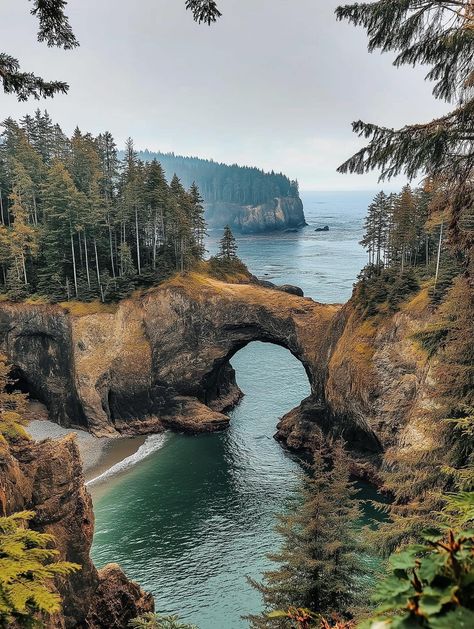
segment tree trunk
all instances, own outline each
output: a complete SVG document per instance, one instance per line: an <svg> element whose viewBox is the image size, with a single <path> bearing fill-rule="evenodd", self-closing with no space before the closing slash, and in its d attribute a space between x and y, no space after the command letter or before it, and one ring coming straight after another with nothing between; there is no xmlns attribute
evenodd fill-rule
<svg viewBox="0 0 474 629"><path fill-rule="evenodd" d="M137 263L138 275L142 274L141 273L140 252L139 234L138 225L138 208L136 204L135 207L135 218L136 236L137 258Z"/></svg>
<svg viewBox="0 0 474 629"><path fill-rule="evenodd" d="M156 269L156 263L157 241L157 231L156 210L155 210L153 222L153 252L152 265L153 269Z"/></svg>
<svg viewBox="0 0 474 629"><path fill-rule="evenodd" d="M33 194L34 212L35 226L39 225L38 224L38 218L37 207L36 196L34 195Z"/></svg>
<svg viewBox="0 0 474 629"><path fill-rule="evenodd" d="M22 266L24 278L24 282L26 286L28 284L26 267L25 258L23 251L21 254Z"/></svg>
<svg viewBox="0 0 474 629"><path fill-rule="evenodd" d="M109 234L110 254L111 265L112 275L114 279L116 276L115 271L114 254L113 249L112 230L110 224L109 225Z"/></svg>
<svg viewBox="0 0 474 629"><path fill-rule="evenodd" d="M81 239L81 233L79 230L77 234L78 236L79 251L80 257L80 264L82 268L84 266L83 261L83 257Z"/></svg>
<svg viewBox="0 0 474 629"><path fill-rule="evenodd" d="M78 296L77 275L76 262L75 251L72 228L70 228L70 237L71 247L73 266L73 274L74 278L75 294L77 298Z"/></svg>
<svg viewBox="0 0 474 629"><path fill-rule="evenodd" d="M437 282L438 278L440 262L441 253L441 249L443 233L443 223L442 221L440 228L439 242L438 246L437 259L435 276L434 285L434 289L436 289Z"/></svg>
<svg viewBox="0 0 474 629"><path fill-rule="evenodd" d="M101 299L102 303L104 301L103 296L103 292L101 282L100 270L98 256L96 238L94 235L94 249L96 264L96 269L97 279L101 294Z"/></svg>
<svg viewBox="0 0 474 629"><path fill-rule="evenodd" d="M84 229L84 247L85 255L86 273L87 281L89 289L91 286L90 279L89 266L88 262L88 258L87 239L86 232Z"/></svg>

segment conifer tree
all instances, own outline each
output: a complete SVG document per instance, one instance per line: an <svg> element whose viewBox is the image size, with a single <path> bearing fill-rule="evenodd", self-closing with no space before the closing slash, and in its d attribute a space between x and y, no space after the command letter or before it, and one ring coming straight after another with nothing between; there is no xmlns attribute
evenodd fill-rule
<svg viewBox="0 0 474 629"><path fill-rule="evenodd" d="M360 514L355 496L356 492L350 478L350 460L341 442L336 442L328 447L322 447L316 450L310 475L302 477L301 497L293 510L279 518L277 530L283 537L283 544L280 551L268 556L278 567L265 573L263 583L249 581L262 593L265 609L262 614L248 616L252 629L287 628L287 620L269 617L267 613L276 610L285 610L292 606L306 608L323 615L329 615L334 612L350 614L350 609L358 601L359 595L356 580L361 571L358 557L359 547L355 524Z"/></svg>
<svg viewBox="0 0 474 629"><path fill-rule="evenodd" d="M40 248L42 263L39 275L39 288L47 294L54 290L53 296L72 297L72 292L68 289L72 281L75 297L79 296L77 282L77 223L79 204L79 194L71 177L62 163L55 161L48 172L44 188L43 199L46 229L43 230Z"/></svg>
<svg viewBox="0 0 474 629"><path fill-rule="evenodd" d="M0 289L16 300L35 290L54 300L77 298L85 300L102 299L118 299L137 285L149 286L177 270L184 272L203 257L205 228L203 203L198 187L193 184L187 192L177 176L168 185L162 165L156 161L141 162L130 139L127 144L125 160L120 163L113 137L107 132L95 137L76 128L72 138L68 140L47 114L38 110L34 116L25 116L20 125L11 119L4 121L0 147L0 236L3 246L0 255ZM39 235L39 255L36 249Z"/></svg>
<svg viewBox="0 0 474 629"><path fill-rule="evenodd" d="M474 101L472 88L474 77L472 61L474 54L474 16L471 0L463 0L442 2L438 0L379 0L372 2L351 4L339 7L336 12L338 19L345 19L366 29L369 39L369 50L395 51L395 66L424 64L430 68L426 78L434 83L433 96L457 103L451 112L428 123L411 125L396 129L358 121L353 123L353 131L370 142L338 168L340 172L364 173L374 169L380 169L382 178L387 179L402 173L410 180L419 175L432 180L443 182L446 187L446 202L450 215L449 227L451 239L458 254L464 254L467 269L472 252L472 226L468 219L472 212L474 197L473 175L474 171L474 128L472 122L474 118Z"/></svg>
<svg viewBox="0 0 474 629"><path fill-rule="evenodd" d="M24 284L28 285L27 266L26 262L29 255L35 255L38 249L37 242L37 235L34 228L28 222L28 212L22 203L21 196L16 186L10 196L11 205L10 210L13 217L13 225L10 231L10 249L16 271L17 271L18 278L22 277Z"/></svg>
<svg viewBox="0 0 474 629"><path fill-rule="evenodd" d="M225 225L223 236L220 242L218 257L225 261L231 261L237 259L237 245L236 240L229 226Z"/></svg>
<svg viewBox="0 0 474 629"><path fill-rule="evenodd" d="M54 539L51 535L29 529L27 524L34 516L34 512L24 511L8 516L0 517L0 623L2 627L38 625L34 621L36 614L53 615L61 610L61 600L59 595L51 590L51 581L57 576L66 576L80 569L78 564L57 560L58 551L50 547Z"/></svg>
<svg viewBox="0 0 474 629"><path fill-rule="evenodd" d="M205 252L204 239L206 235L206 223L204 215L204 210L203 201L198 188L195 182L193 182L189 190L190 201L191 205L193 235L196 246L196 255L198 259L203 259Z"/></svg>

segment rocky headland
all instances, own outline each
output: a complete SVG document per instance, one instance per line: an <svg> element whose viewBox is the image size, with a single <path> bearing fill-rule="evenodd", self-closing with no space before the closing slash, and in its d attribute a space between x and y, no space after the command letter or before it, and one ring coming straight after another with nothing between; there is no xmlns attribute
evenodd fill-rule
<svg viewBox="0 0 474 629"><path fill-rule="evenodd" d="M279 421L276 437L292 450L308 450L322 432L343 437L354 454L360 473L372 478L394 450L429 449L435 437L428 418L432 407L432 361L413 336L430 324L431 313L427 292L422 289L397 312L365 319L350 300L345 306L318 303L287 286L282 290L245 277L222 281L205 274L192 273L175 278L112 306L97 304L50 305L35 303L0 303L0 351L6 354L23 389L48 406L51 419L63 426L77 426L99 436L143 434L169 429L196 432L225 429L230 418L224 413L242 397L230 361L237 350L256 340L285 346L304 366L311 386L311 395ZM93 515L75 439L68 437L58 441L24 442L11 447L0 460L1 498L5 513L27 508L37 512L32 526L55 535L62 556L84 566L68 583L57 584L64 598L64 612L51 627L126 627L129 618L153 607L153 602L114 565L97 572L89 557L93 531Z"/></svg>
<svg viewBox="0 0 474 629"><path fill-rule="evenodd" d="M210 228L221 228L228 224L233 231L245 234L280 231L303 228L306 224L302 200L298 197L276 197L271 201L258 205L241 205L220 201L205 204L206 220Z"/></svg>

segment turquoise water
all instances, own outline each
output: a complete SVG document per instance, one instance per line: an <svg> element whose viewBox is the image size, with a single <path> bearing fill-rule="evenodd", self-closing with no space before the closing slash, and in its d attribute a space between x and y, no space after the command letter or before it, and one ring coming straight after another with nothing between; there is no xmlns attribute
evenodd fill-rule
<svg viewBox="0 0 474 629"><path fill-rule="evenodd" d="M154 594L158 611L175 613L204 629L238 629L248 626L240 615L260 610L260 597L246 582L246 575L258 578L269 565L265 555L278 547L279 539L274 530L274 515L280 511L297 483L298 463L272 439L278 419L309 394L309 385L303 366L284 348L261 343L252 343L236 354L232 360L244 398L232 413L230 427L225 432L198 436L168 434L157 450L126 473L115 477L104 487L94 488L96 531L92 555L99 566L111 561L120 563L128 575ZM266 236L242 237L238 239L240 255L256 275L276 282L299 284L307 295L324 302L344 301L349 297L356 275L365 262L365 254L359 245L365 209L374 193L339 194L309 193L303 197L308 225L302 232ZM212 253L220 233L210 233L208 248ZM313 229L329 224L330 232L318 233Z"/></svg>

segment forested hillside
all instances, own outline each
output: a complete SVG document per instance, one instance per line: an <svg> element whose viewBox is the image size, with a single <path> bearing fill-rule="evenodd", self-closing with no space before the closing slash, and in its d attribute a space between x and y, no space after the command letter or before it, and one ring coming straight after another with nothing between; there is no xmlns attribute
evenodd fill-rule
<svg viewBox="0 0 474 629"><path fill-rule="evenodd" d="M132 139L128 139L123 161L119 160L114 138L108 131L96 137L76 129L69 139L47 113L37 110L34 116L25 116L19 123L10 118L3 122L0 140L0 292L6 293L10 299L22 299L36 292L54 301L72 298L112 300L125 295L136 286L155 283L176 270L184 270L203 257L205 226L202 201L198 187L192 183L186 191L178 177L172 176L168 184L162 166L155 160L144 163L135 152Z"/></svg>
<svg viewBox="0 0 474 629"><path fill-rule="evenodd" d="M161 163L168 179L175 173L180 177L184 186L189 187L194 181L199 188L205 203L221 202L232 203L240 205L258 205L272 201L276 197L298 197L298 181L292 181L286 176L281 173L272 172L268 173L254 167L229 165L195 157L185 157L170 153L152 152L145 150L138 153L139 158L146 163L155 159Z"/></svg>

